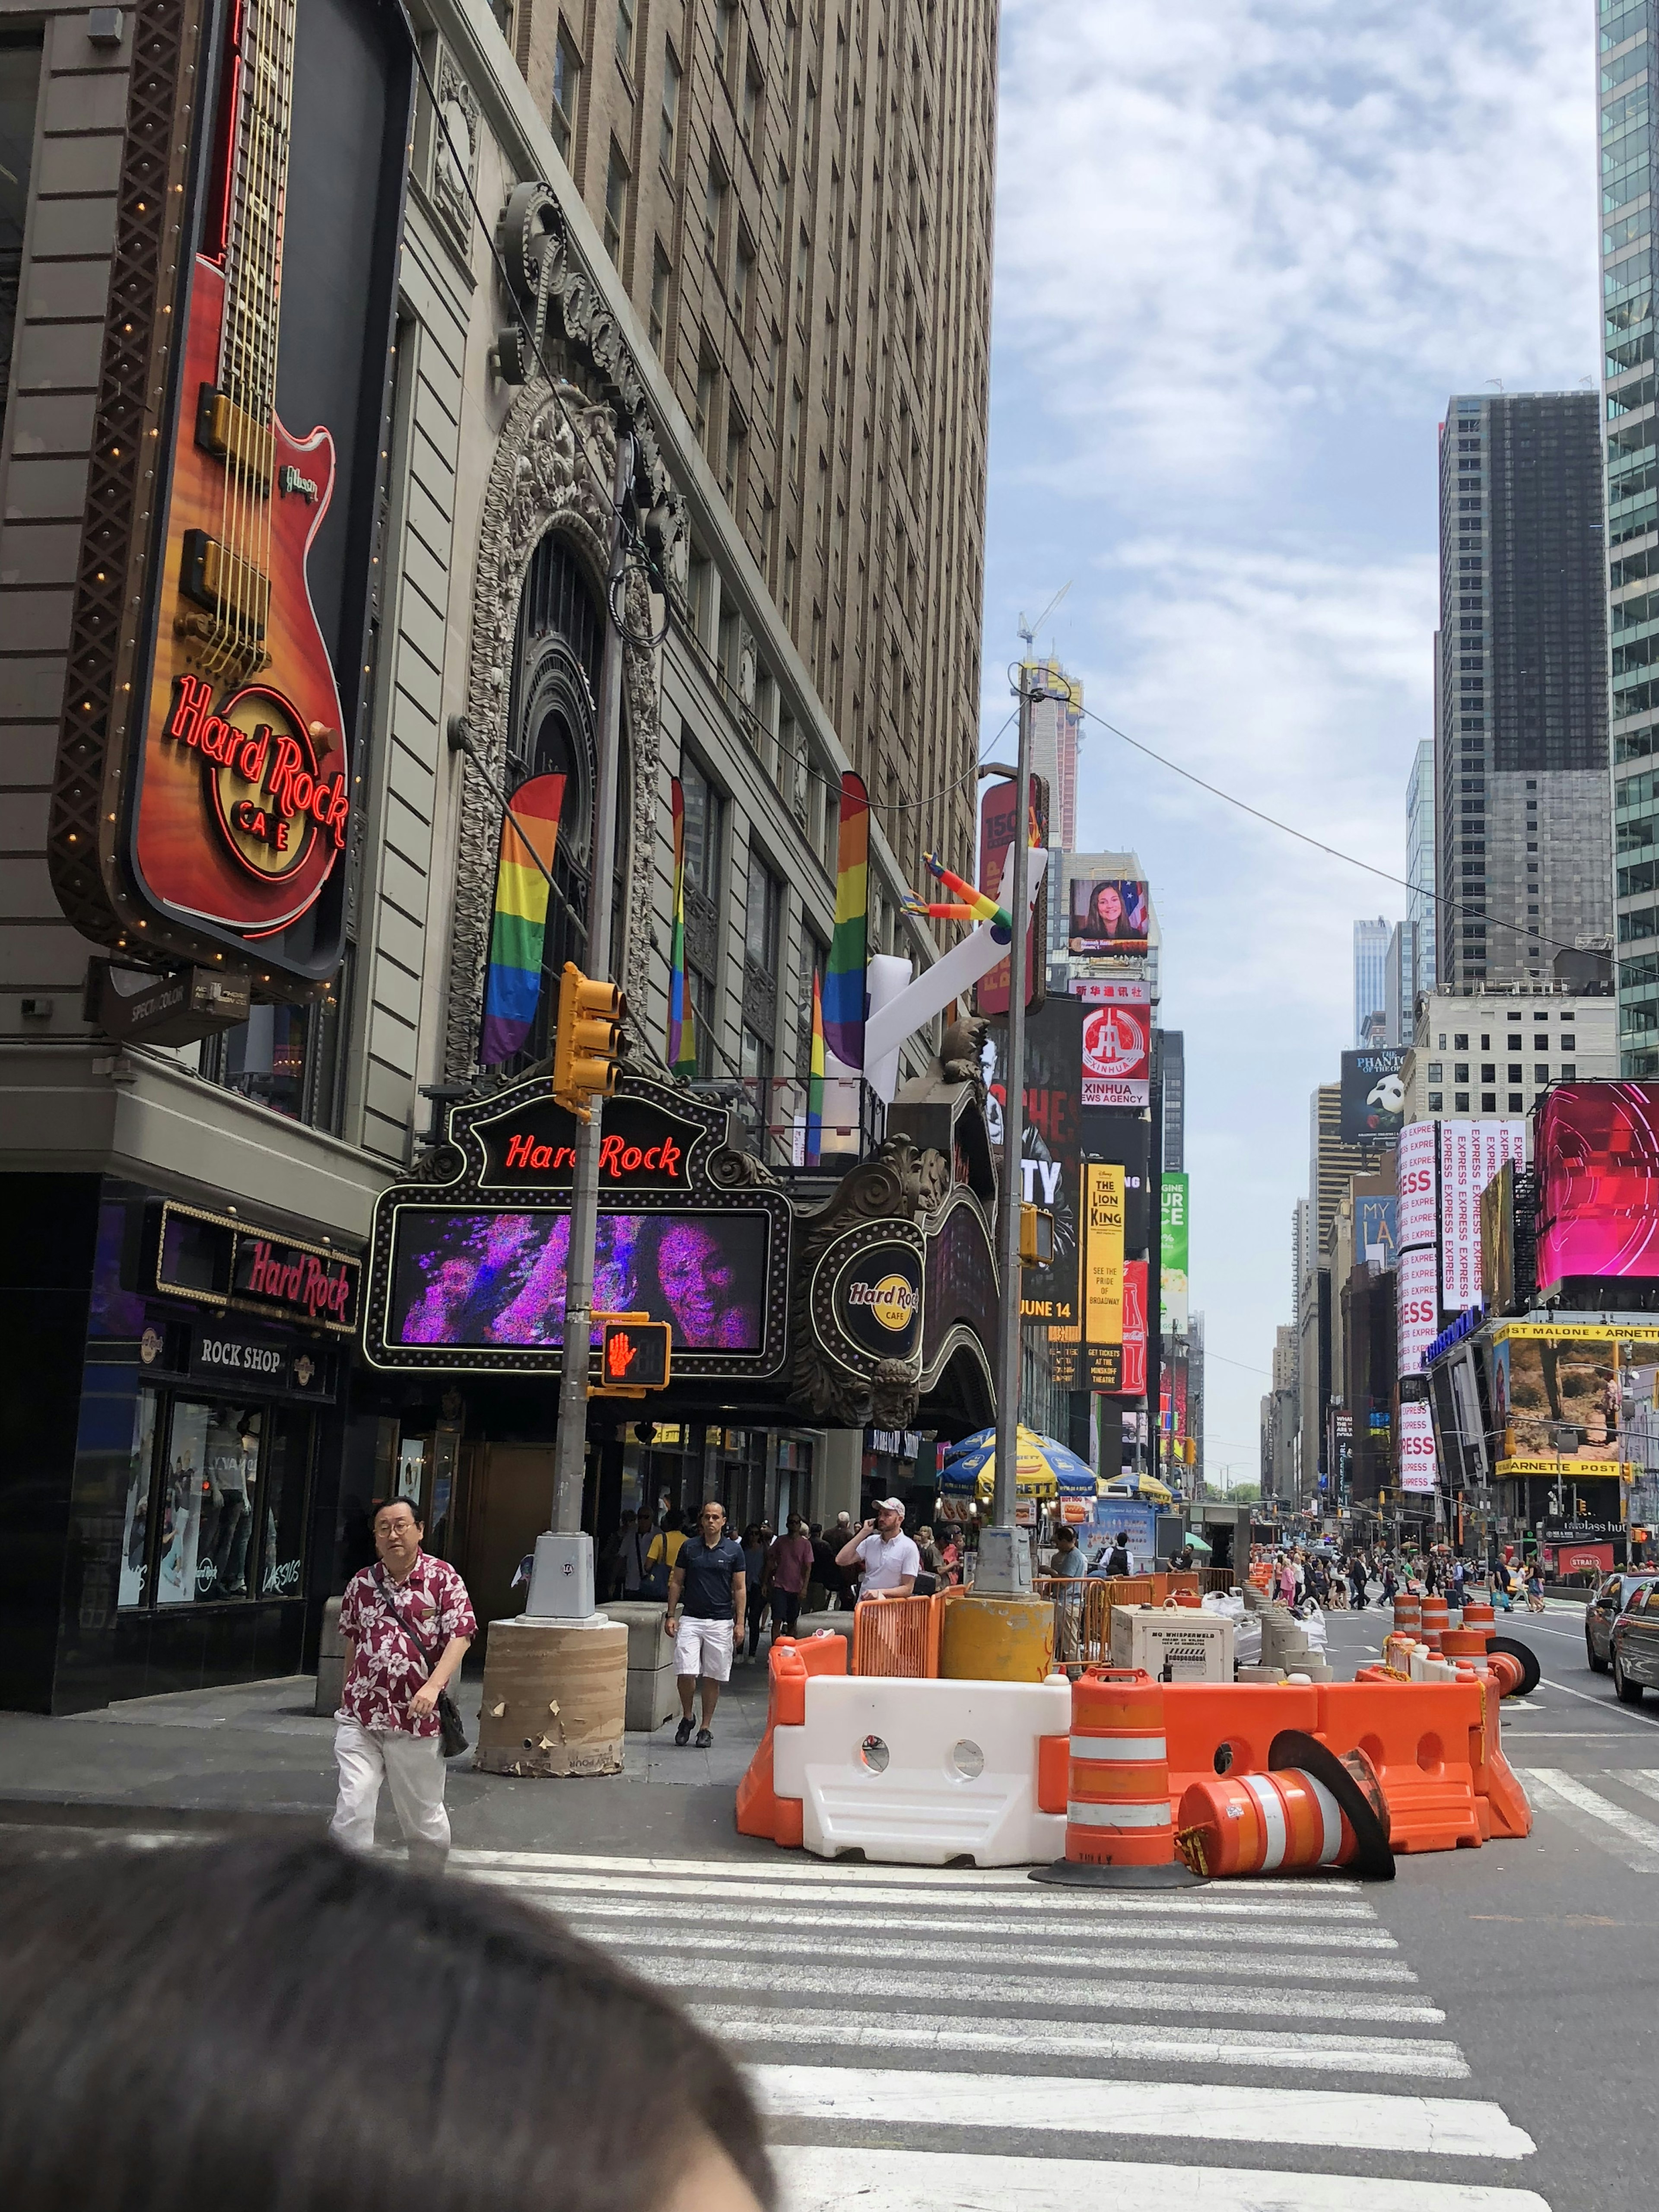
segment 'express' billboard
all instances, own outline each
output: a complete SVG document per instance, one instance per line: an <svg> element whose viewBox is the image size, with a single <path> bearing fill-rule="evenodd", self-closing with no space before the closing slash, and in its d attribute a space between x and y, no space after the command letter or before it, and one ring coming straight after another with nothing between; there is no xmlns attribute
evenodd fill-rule
<svg viewBox="0 0 1659 2212"><path fill-rule="evenodd" d="M1507 1159L1525 1165L1527 1123L1518 1119L1443 1121L1439 1124L1439 1182L1442 1267L1442 1306L1449 1313L1460 1313L1480 1303L1480 1196Z"/></svg>
<svg viewBox="0 0 1659 2212"><path fill-rule="evenodd" d="M1398 1247L1403 1252L1418 1246L1434 1246L1437 1240L1437 1122L1424 1120L1403 1127L1398 1140L1395 1165L1398 1200L1396 1224Z"/></svg>

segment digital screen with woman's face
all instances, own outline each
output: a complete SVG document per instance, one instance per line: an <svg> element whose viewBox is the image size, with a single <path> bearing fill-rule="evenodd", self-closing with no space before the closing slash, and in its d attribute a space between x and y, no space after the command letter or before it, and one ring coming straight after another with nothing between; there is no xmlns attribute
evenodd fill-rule
<svg viewBox="0 0 1659 2212"><path fill-rule="evenodd" d="M1114 946L1125 951L1145 951L1149 933L1147 886L1144 881L1122 879L1086 880L1074 878L1070 885L1070 947L1074 951L1085 951L1097 945Z"/></svg>
<svg viewBox="0 0 1659 2212"><path fill-rule="evenodd" d="M392 1344L476 1349L559 1346L563 1334L570 1220L564 1213L407 1207L397 1215L386 1334ZM763 1217L721 1213L602 1213L598 1223L593 1306L596 1312L634 1312L670 1322L674 1348L756 1352L762 1349L769 1226Z"/></svg>

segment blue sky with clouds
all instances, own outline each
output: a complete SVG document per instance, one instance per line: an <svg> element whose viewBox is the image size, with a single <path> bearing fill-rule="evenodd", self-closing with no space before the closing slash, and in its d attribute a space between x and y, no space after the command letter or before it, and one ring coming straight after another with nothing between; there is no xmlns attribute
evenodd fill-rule
<svg viewBox="0 0 1659 2212"><path fill-rule="evenodd" d="M1005 720L1017 617L1072 586L1042 643L1084 680L1087 704L1161 752L1326 842L1403 874L1406 779L1417 741L1431 734L1431 658L1436 603L1436 427L1452 392L1572 388L1598 374L1595 21L1590 0L1465 6L1249 0L1003 0L983 730ZM1403 911L1404 894L1300 847L1152 765L1097 729L1085 739L1079 780L1079 844L1138 848L1151 879L1164 933L1164 1023L1186 1032L1194 1301L1208 1316L1208 1467L1256 1479L1258 1411L1276 1322L1290 1319L1290 1211L1307 1186L1309 1096L1350 1042L1352 918Z"/></svg>

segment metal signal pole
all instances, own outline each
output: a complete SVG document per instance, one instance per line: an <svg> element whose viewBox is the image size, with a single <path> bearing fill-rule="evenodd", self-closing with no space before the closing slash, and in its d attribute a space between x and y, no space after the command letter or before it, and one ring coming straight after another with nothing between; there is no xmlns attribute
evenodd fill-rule
<svg viewBox="0 0 1659 2212"><path fill-rule="evenodd" d="M981 1538L979 1589L1030 1589L1029 1557L1015 1522L1018 1415L1022 1360L1020 1220L1022 1182L1026 963L1030 927L1028 886L1032 687L1029 636L1024 637L1026 650L1020 663L1016 792L1012 841L1004 884L1012 924L1003 1115L1002 1202L999 1226L999 1260L1002 1291L998 1365L994 1525Z"/></svg>
<svg viewBox="0 0 1659 2212"><path fill-rule="evenodd" d="M555 1533L574 1535L580 1531L586 1461L589 1342L591 1334L603 1101L593 1097L589 1121L578 1125L573 1177L566 1304L560 1383L552 1522ZM617 448L610 567L606 588L596 746L592 851L586 972L605 976L611 963L617 813L621 738L622 645L613 602L624 570L622 507L633 477L633 440L619 432ZM527 1612L557 1611L532 1583ZM570 1018L574 1011L560 1008L559 1019Z"/></svg>

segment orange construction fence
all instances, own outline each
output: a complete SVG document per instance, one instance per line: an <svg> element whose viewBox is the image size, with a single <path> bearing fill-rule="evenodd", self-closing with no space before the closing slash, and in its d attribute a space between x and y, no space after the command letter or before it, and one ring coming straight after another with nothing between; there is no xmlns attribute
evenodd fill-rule
<svg viewBox="0 0 1659 2212"><path fill-rule="evenodd" d="M854 1611L850 1671L854 1675L932 1680L939 1677L942 1619L948 1592L938 1592L928 1595L861 1599Z"/></svg>

